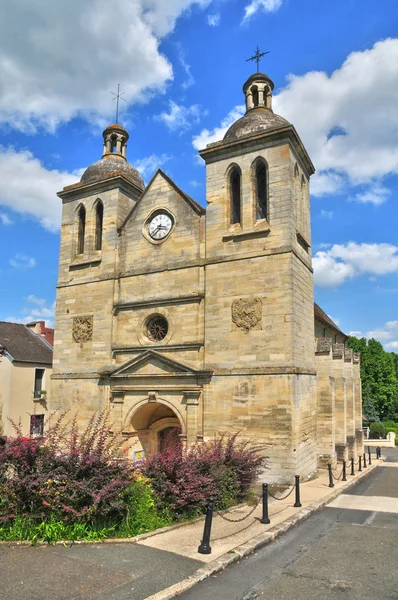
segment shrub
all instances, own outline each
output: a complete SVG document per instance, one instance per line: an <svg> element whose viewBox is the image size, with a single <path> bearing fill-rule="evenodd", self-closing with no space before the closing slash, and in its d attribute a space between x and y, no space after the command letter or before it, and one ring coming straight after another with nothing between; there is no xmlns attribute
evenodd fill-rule
<svg viewBox="0 0 398 600"><path fill-rule="evenodd" d="M263 448L248 441L238 441L236 435L225 435L206 443L192 446L186 449L180 443L160 453L153 454L145 460L141 467L142 473L150 479L157 498L159 509L169 509L176 519L188 518L203 512L210 496L216 498L216 508L225 508L245 499L252 484L256 479L264 460L259 454Z"/></svg>
<svg viewBox="0 0 398 600"><path fill-rule="evenodd" d="M370 428L369 435L371 439L381 439L385 438L386 434L386 430L384 424L380 422L376 422L371 424Z"/></svg>
<svg viewBox="0 0 398 600"><path fill-rule="evenodd" d="M78 522L82 523L109 518L120 518L120 514L126 514L128 507L122 492L130 485L133 474L132 467L122 458L121 447L123 441L110 433L106 423L107 413L101 413L92 417L84 432L79 436L75 419L70 422L66 421L66 414L62 415L50 429L45 437L29 439L21 436L8 440L6 445L0 448L0 518L3 522L16 516L29 518L36 522L47 521L51 518L68 523Z"/></svg>

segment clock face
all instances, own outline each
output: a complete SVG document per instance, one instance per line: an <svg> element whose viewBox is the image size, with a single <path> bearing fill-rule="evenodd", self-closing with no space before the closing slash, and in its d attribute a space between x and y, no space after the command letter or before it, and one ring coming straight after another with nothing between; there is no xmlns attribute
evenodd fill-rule
<svg viewBox="0 0 398 600"><path fill-rule="evenodd" d="M166 213L162 212L164 213L159 213L150 220L148 227L148 232L151 238L155 240L161 240L165 238L170 232L173 224L172 217Z"/></svg>

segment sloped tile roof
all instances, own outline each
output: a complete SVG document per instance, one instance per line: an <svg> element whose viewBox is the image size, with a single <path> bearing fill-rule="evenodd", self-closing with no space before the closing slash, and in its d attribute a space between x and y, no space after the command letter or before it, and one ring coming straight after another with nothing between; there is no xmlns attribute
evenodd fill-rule
<svg viewBox="0 0 398 600"><path fill-rule="evenodd" d="M6 348L8 353L14 361L47 364L52 364L53 353L50 344L40 335L36 334L23 324L4 322L0 322L0 345Z"/></svg>
<svg viewBox="0 0 398 600"><path fill-rule="evenodd" d="M314 317L330 327L332 329L346 337L348 340L348 336L341 331L341 330L327 314L315 303L314 304Z"/></svg>

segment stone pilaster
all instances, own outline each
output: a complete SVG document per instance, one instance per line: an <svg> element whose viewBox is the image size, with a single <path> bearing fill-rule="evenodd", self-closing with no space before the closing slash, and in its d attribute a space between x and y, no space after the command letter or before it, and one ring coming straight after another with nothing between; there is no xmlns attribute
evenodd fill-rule
<svg viewBox="0 0 398 600"><path fill-rule="evenodd" d="M185 391L184 394L184 401L186 404L186 425L187 423L186 437L187 445L190 445L196 442L199 431L198 430L199 397L201 392L195 391Z"/></svg>
<svg viewBox="0 0 398 600"><path fill-rule="evenodd" d="M355 420L355 391L353 367L353 351L347 347L344 352L344 373L346 381L346 425L347 441L348 457L356 456Z"/></svg>
<svg viewBox="0 0 398 600"><path fill-rule="evenodd" d="M360 353L353 353L353 376L354 380L355 404L355 426L356 448L357 454L362 454L364 447L363 422L362 419L362 387L360 371Z"/></svg>
<svg viewBox="0 0 398 600"><path fill-rule="evenodd" d="M335 401L336 429L335 438L337 455L339 460L346 458L347 452L347 438L346 415L346 382L344 368L344 354L345 348L343 343L333 344L333 373L335 388Z"/></svg>
<svg viewBox="0 0 398 600"><path fill-rule="evenodd" d="M317 420L316 424L317 438L318 468L326 468L330 462L335 467L337 458L335 447L335 397L334 382L332 366L332 340L329 338L318 338L316 347L317 393Z"/></svg>

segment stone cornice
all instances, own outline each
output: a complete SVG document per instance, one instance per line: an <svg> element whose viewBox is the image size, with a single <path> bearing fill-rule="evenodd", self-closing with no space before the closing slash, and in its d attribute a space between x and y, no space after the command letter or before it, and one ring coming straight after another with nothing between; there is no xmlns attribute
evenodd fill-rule
<svg viewBox="0 0 398 600"><path fill-rule="evenodd" d="M284 366L270 366L247 368L226 369L213 367L211 364L210 367L214 372L214 376L221 375L229 375L233 376L248 375L304 375L316 376L316 370L304 367Z"/></svg>
<svg viewBox="0 0 398 600"><path fill-rule="evenodd" d="M61 191L57 193L64 203L73 201L77 199L94 195L118 188L124 193L130 197L140 195L142 194L142 190L121 174L107 178L95 183L85 184L77 183L66 187Z"/></svg>
<svg viewBox="0 0 398 600"><path fill-rule="evenodd" d="M114 315L121 311L125 311L144 308L148 308L169 305L176 304L180 305L181 304L200 302L206 296L202 293L198 293L185 296L180 296L165 298L161 298L144 301L145 300L140 301L124 303L119 303L114 306Z"/></svg>
<svg viewBox="0 0 398 600"><path fill-rule="evenodd" d="M167 271L173 271L190 268L197 268L204 267L208 265L219 264L243 260L248 260L270 256L292 253L312 274L313 268L299 254L292 246L282 246L279 248L253 253L246 253L239 256L225 257L217 257L210 259L201 259L190 262L182 263L176 266L171 266L149 269L145 269L138 271L132 271L116 274L112 276L107 275L86 281L74 281L56 285L57 289L68 287L95 283L99 281L114 280L157 273Z"/></svg>
<svg viewBox="0 0 398 600"><path fill-rule="evenodd" d="M199 155L204 159L206 163L211 163L224 157L226 158L232 154L253 152L256 145L268 146L277 145L284 143L289 143L293 150L299 157L304 166L309 177L315 173L315 168L298 134L293 125L288 125L285 127L280 127L276 129L263 132L256 135L251 135L237 140L217 142L209 145L206 149L199 151Z"/></svg>
<svg viewBox="0 0 398 600"><path fill-rule="evenodd" d="M160 345L154 344L150 346L112 346L112 352L113 356L119 354L143 352L147 350L154 350L157 352L165 352L185 350L198 350L205 345L203 342L193 342L191 343L187 343L164 345Z"/></svg>

